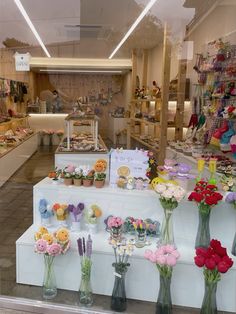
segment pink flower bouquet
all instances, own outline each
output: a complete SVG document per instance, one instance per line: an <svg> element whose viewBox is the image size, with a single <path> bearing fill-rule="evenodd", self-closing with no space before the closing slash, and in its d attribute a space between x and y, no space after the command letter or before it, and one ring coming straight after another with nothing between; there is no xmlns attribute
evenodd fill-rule
<svg viewBox="0 0 236 314"><path fill-rule="evenodd" d="M122 219L119 217L112 216L108 218L107 225L110 231L110 240L113 241L117 242L121 241L122 235L122 227L124 223L123 219Z"/></svg>

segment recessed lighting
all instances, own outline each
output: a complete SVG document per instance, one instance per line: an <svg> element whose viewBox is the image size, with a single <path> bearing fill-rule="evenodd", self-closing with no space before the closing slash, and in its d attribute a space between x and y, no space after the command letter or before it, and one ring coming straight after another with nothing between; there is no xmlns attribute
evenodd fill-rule
<svg viewBox="0 0 236 314"><path fill-rule="evenodd" d="M43 42L34 26L29 17L22 4L20 0L14 0L14 1L21 13L25 19L27 23L37 40L47 56L48 57L50 58L51 56L48 51Z"/></svg>
<svg viewBox="0 0 236 314"><path fill-rule="evenodd" d="M150 0L149 2L141 13L129 29L120 42L114 50L109 57L110 60L116 53L124 43L134 30L142 20L147 13L152 7L157 0Z"/></svg>
<svg viewBox="0 0 236 314"><path fill-rule="evenodd" d="M122 71L114 70L76 70L70 69L72 70L68 69L41 69L38 71L43 72L53 72L70 73L103 73L114 74L118 74L122 73Z"/></svg>

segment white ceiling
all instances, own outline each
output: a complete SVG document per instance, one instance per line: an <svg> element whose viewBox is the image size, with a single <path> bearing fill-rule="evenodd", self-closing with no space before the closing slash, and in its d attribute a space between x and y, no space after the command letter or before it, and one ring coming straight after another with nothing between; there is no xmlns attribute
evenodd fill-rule
<svg viewBox="0 0 236 314"><path fill-rule="evenodd" d="M70 57L97 57L104 58L108 57L117 44L148 2L148 0L38 0L22 0L22 3L46 46L53 57L63 56ZM172 34L175 39L180 40L183 38L186 24L193 18L195 10L192 8L183 8L184 0L157 0L147 17L140 24L134 34L130 37L116 57L130 57L130 48L151 48L158 44L162 39L162 27L164 22L168 22L172 30ZM3 47L2 42L7 38L13 38L37 47L37 42L17 8L13 0L0 0L0 47ZM100 26L100 28L85 28L81 29L73 27L65 27L65 25L73 25L81 24L85 26L90 25ZM35 56L44 56L43 51L35 49ZM66 48L59 52L58 47L62 43Z"/></svg>

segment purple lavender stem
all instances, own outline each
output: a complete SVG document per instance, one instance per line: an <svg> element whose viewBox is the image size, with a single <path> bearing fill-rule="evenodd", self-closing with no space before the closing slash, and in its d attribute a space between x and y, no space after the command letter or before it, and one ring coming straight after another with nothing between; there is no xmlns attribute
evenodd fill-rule
<svg viewBox="0 0 236 314"><path fill-rule="evenodd" d="M82 241L82 240L80 237L78 240L77 238L78 250L79 254L82 258L83 254Z"/></svg>
<svg viewBox="0 0 236 314"><path fill-rule="evenodd" d="M90 235L88 235L88 239L86 245L87 243L86 256L89 258L91 258L92 252L92 240Z"/></svg>
<svg viewBox="0 0 236 314"><path fill-rule="evenodd" d="M82 238L83 242L83 252L85 255L86 249L85 242L85 238L84 237Z"/></svg>

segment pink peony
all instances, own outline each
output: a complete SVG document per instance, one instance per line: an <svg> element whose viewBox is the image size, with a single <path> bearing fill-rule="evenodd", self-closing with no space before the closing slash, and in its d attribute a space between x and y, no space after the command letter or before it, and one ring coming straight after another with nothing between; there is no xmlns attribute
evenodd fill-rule
<svg viewBox="0 0 236 314"><path fill-rule="evenodd" d="M175 247L172 245L168 244L164 246L163 247L163 251L164 249L165 253L173 253L171 252L175 251Z"/></svg>
<svg viewBox="0 0 236 314"><path fill-rule="evenodd" d="M150 259L148 258L153 254L151 250L146 250L144 254L144 256L146 259Z"/></svg>
<svg viewBox="0 0 236 314"><path fill-rule="evenodd" d="M52 245L48 245L47 249L47 253L50 255L55 256L60 254L61 252L61 246L57 243L53 243Z"/></svg>
<svg viewBox="0 0 236 314"><path fill-rule="evenodd" d="M38 253L42 253L42 254L46 253L47 249L47 241L42 239L40 239L36 242L35 247L35 251Z"/></svg>
<svg viewBox="0 0 236 314"><path fill-rule="evenodd" d="M175 256L171 254L172 255L168 255L166 258L166 262L168 266L175 266L177 261L176 257Z"/></svg>
<svg viewBox="0 0 236 314"><path fill-rule="evenodd" d="M159 255L156 259L158 264L163 265L167 264L166 263L166 256L164 255Z"/></svg>
<svg viewBox="0 0 236 314"><path fill-rule="evenodd" d="M149 257L149 259L152 263L156 263L157 262L157 258L156 258L155 254L152 253Z"/></svg>

